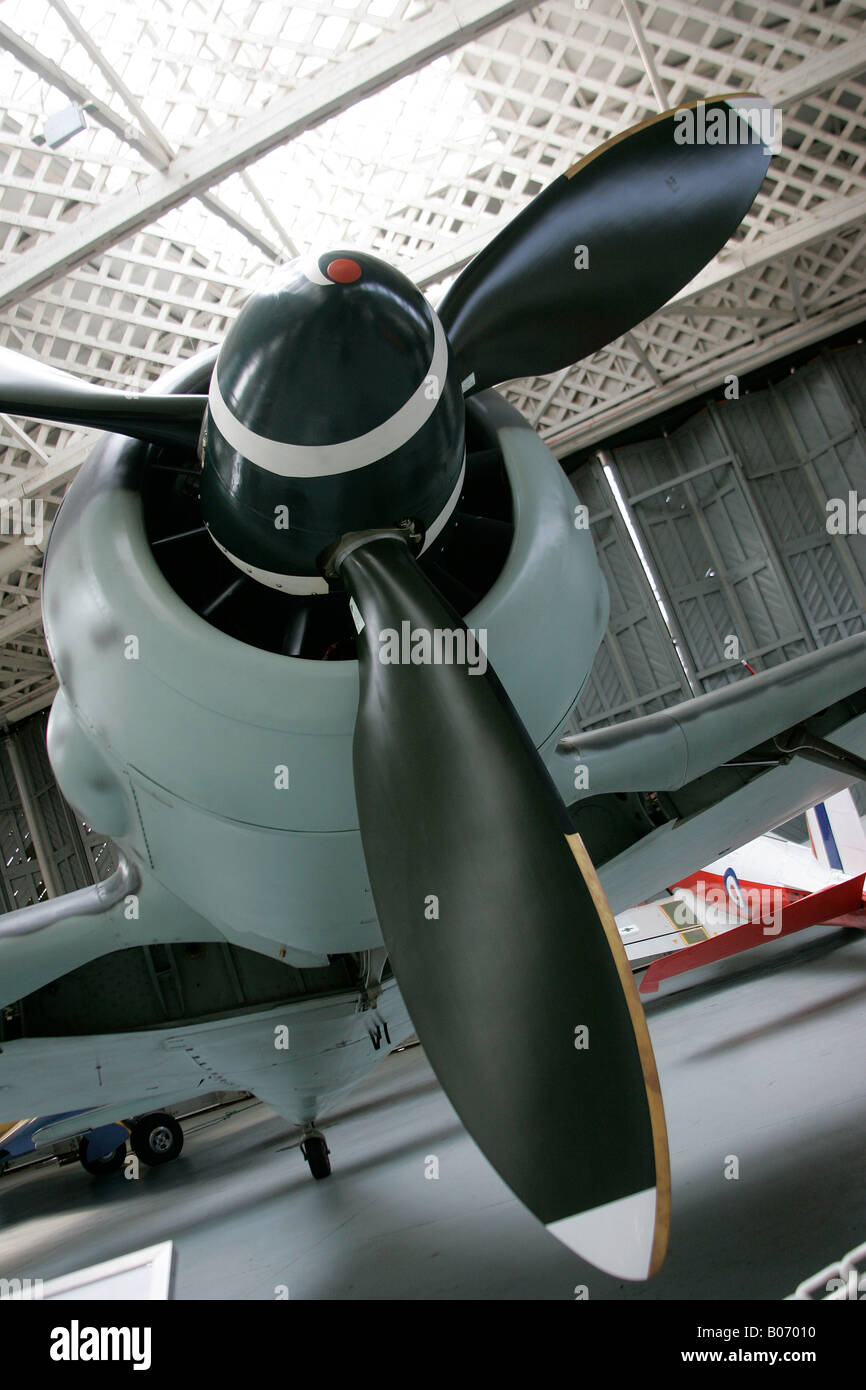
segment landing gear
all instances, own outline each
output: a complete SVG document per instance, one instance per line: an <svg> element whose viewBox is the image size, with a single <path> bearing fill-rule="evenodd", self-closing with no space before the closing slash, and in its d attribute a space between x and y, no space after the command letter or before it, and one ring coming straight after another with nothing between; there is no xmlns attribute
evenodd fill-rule
<svg viewBox="0 0 866 1390"><path fill-rule="evenodd" d="M300 1146L302 1154L309 1166L312 1176L316 1179L326 1178L331 1172L329 1149L324 1136L319 1130L311 1129L305 1133Z"/></svg>
<svg viewBox="0 0 866 1390"><path fill-rule="evenodd" d="M110 1153L98 1158L92 1159L88 1157L88 1135L83 1135L79 1141L78 1150L78 1159L85 1171L94 1176L103 1176L120 1171L123 1167L126 1157L126 1143L122 1144Z"/></svg>
<svg viewBox="0 0 866 1390"><path fill-rule="evenodd" d="M178 1157L183 1147L183 1131L177 1121L171 1116L165 1113L154 1113L138 1118L132 1126L130 1140L134 1154L145 1164L155 1166L167 1163Z"/></svg>

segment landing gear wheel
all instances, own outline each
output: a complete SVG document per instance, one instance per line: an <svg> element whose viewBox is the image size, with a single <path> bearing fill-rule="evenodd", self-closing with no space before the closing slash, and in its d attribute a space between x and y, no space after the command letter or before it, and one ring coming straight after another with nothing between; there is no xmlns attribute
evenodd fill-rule
<svg viewBox="0 0 866 1390"><path fill-rule="evenodd" d="M167 1163L177 1158L183 1148L183 1132L181 1127L173 1117L164 1113L155 1113L141 1117L134 1122L131 1131L131 1143L134 1154L145 1164L155 1166Z"/></svg>
<svg viewBox="0 0 866 1390"><path fill-rule="evenodd" d="M331 1168L328 1147L324 1137L319 1134L310 1134L305 1137L301 1144L301 1152L308 1164L312 1175L316 1179L322 1179L331 1174Z"/></svg>
<svg viewBox="0 0 866 1390"><path fill-rule="evenodd" d="M124 1143L117 1147L113 1152L95 1159L91 1159L87 1157L88 1138L85 1134L79 1141L78 1150L78 1159L85 1171L94 1176L102 1176L119 1171L123 1168L126 1157L126 1144Z"/></svg>

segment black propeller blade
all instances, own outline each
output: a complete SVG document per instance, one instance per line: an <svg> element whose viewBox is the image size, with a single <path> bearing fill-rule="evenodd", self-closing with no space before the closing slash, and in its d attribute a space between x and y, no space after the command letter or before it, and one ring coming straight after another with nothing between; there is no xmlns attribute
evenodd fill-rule
<svg viewBox="0 0 866 1390"><path fill-rule="evenodd" d="M196 447L207 400L207 396L121 392L88 384L67 373L32 360L12 350L0 347L0 411L13 415L21 415L114 432L157 444L175 444L192 449Z"/></svg>
<svg viewBox="0 0 866 1390"><path fill-rule="evenodd" d="M611 139L569 169L538 196L470 262L445 295L438 312L454 350L465 391L476 391L513 378L544 374L570 365L621 336L663 305L721 249L749 209L762 183L772 155L757 136L760 120L751 124L736 110L771 111L764 98L740 94L708 100L700 113L689 107L659 115ZM695 138L725 121L725 143L678 143L693 116Z"/></svg>
<svg viewBox="0 0 866 1390"><path fill-rule="evenodd" d="M646 1278L664 1259L669 1215L668 1153L657 1074L643 1014L617 929L591 863L514 708L459 618L428 584L398 531L345 536L332 550L327 567L341 576L356 606L361 689L354 744L356 792L363 845L382 931L407 1008L439 1079L471 1135L512 1190L559 1239L594 1264L620 1277ZM436 661L438 632L441 656L469 647L461 662Z"/></svg>

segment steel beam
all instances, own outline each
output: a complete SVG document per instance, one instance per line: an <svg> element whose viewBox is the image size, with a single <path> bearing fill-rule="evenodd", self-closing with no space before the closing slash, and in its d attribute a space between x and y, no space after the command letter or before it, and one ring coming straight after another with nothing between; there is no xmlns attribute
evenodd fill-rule
<svg viewBox="0 0 866 1390"><path fill-rule="evenodd" d="M49 689L18 704L14 704L8 708L4 708L0 714L0 718L9 726L22 720L52 704L57 691L57 681L53 680Z"/></svg>
<svg viewBox="0 0 866 1390"><path fill-rule="evenodd" d="M620 0L635 42L647 73L659 111L664 111L669 105L667 89L657 69L652 48L646 37L641 22L639 6L635 0Z"/></svg>

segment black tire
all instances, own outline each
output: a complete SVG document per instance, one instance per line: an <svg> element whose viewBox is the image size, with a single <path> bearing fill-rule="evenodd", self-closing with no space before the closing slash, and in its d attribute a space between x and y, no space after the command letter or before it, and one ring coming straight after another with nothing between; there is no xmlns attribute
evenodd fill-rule
<svg viewBox="0 0 866 1390"><path fill-rule="evenodd" d="M84 1135L79 1139L78 1150L78 1159L85 1171L94 1176L101 1177L122 1170L126 1157L127 1151L125 1142L108 1154L96 1159L89 1159L87 1155L88 1141L88 1136Z"/></svg>
<svg viewBox="0 0 866 1390"><path fill-rule="evenodd" d="M131 1131L131 1145L134 1153L140 1161L150 1166L158 1166L172 1161L178 1157L183 1147L184 1138L182 1128L173 1117L164 1113L159 1112L140 1117L133 1123Z"/></svg>
<svg viewBox="0 0 866 1390"><path fill-rule="evenodd" d="M316 1179L322 1179L331 1174L331 1168L328 1148L325 1139L317 1136L310 1136L303 1141L302 1152L309 1166L312 1176Z"/></svg>

